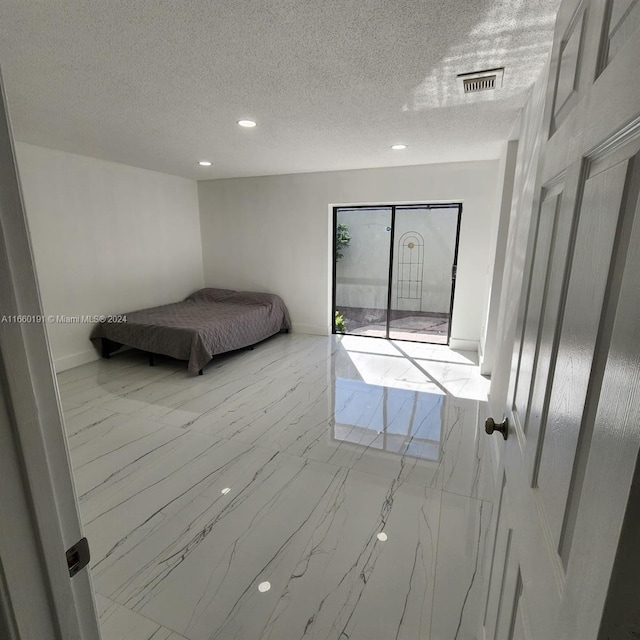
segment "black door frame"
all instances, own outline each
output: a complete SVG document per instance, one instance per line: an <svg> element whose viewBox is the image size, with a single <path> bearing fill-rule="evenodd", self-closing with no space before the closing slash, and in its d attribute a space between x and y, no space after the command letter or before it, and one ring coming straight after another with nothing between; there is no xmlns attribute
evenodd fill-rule
<svg viewBox="0 0 640 640"><path fill-rule="evenodd" d="M389 267L386 318L386 336L370 336L376 338L389 340L392 293L394 248L395 240L395 226L396 210L427 209L458 209L454 255L451 278L451 293L447 339L446 345L449 345L451 334L452 317L455 291L461 222L463 206L462 202L448 202L446 203L393 204L361 205L345 205L333 207L333 223L332 227L333 233L332 245L333 249L332 256L333 263L332 270L332 311L331 316L332 334L337 334L335 321L336 303L337 264L335 257L337 249L337 238L338 210L391 209L391 216L389 250ZM407 342L418 342L428 344L441 344L422 341L401 339Z"/></svg>

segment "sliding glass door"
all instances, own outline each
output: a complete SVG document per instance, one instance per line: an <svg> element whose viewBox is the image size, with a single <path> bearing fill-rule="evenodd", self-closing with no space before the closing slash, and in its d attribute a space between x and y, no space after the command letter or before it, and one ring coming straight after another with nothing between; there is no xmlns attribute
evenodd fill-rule
<svg viewBox="0 0 640 640"><path fill-rule="evenodd" d="M337 208L334 213L336 237L335 258L334 313L335 332L382 337L386 337L389 301L390 256L389 252L392 218L392 207L365 208Z"/></svg>
<svg viewBox="0 0 640 640"><path fill-rule="evenodd" d="M393 253L393 275L391 281L391 301L389 317L389 338L448 344L449 339L454 269L456 255L458 220L458 207L437 208L420 206L412 207L396 207L394 235L395 239L395 249Z"/></svg>
<svg viewBox="0 0 640 640"><path fill-rule="evenodd" d="M394 205L371 207L338 207L334 209L335 255L334 282L334 332L413 341L448 344L455 283L461 203L444 204Z"/></svg>

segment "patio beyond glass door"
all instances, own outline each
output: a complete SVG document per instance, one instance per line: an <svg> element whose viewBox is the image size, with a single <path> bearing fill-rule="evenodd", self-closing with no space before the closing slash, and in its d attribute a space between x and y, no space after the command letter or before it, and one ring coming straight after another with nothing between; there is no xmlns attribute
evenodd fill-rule
<svg viewBox="0 0 640 640"><path fill-rule="evenodd" d="M389 251L392 226L392 207L374 207L340 208L333 212L336 232L334 302L334 323L336 332L379 337L386 337L389 300Z"/></svg>
<svg viewBox="0 0 640 640"><path fill-rule="evenodd" d="M430 208L417 207L396 207L394 232L395 246L393 261L393 275L391 281L391 302L389 316L389 338L395 339L447 344L449 340L453 282L455 275L458 217L458 207Z"/></svg>
<svg viewBox="0 0 640 640"><path fill-rule="evenodd" d="M448 344L455 283L461 204L393 205L374 207L338 207L334 209L335 250L336 258L334 273L334 332L431 343Z"/></svg>

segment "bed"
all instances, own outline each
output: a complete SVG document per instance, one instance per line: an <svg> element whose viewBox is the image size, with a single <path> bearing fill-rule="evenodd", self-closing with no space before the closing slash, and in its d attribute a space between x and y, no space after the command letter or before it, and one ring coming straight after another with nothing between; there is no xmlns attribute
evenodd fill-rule
<svg viewBox="0 0 640 640"><path fill-rule="evenodd" d="M283 330L288 331L291 325L287 308L280 297L273 294L210 288L205 288L194 293L182 301L111 317L98 324L91 333L90 339L105 358L122 346L137 348L150 354L150 363L153 364L153 354L162 354L181 360L188 360L188 372L202 374L204 367L215 355L251 346Z"/></svg>

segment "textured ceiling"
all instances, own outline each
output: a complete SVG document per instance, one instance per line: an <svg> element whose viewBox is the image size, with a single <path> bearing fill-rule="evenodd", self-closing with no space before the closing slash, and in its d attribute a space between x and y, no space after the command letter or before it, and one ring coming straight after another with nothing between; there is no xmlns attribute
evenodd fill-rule
<svg viewBox="0 0 640 640"><path fill-rule="evenodd" d="M198 179L346 169L495 158L549 52L558 0L4 0L0 4L0 57L15 134L18 140ZM463 96L456 83L456 74L505 65L504 86L500 91ZM255 129L241 129L235 122L242 117L258 121ZM410 146L404 151L393 151L388 147L399 141ZM214 166L201 169L196 161L209 158Z"/></svg>

